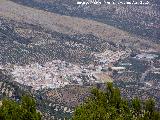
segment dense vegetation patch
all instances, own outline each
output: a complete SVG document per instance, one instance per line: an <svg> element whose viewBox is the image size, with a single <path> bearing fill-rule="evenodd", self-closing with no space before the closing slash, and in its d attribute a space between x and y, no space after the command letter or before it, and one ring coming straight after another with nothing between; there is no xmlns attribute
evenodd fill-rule
<svg viewBox="0 0 160 120"><path fill-rule="evenodd" d="M137 98L133 99L130 101L128 101L121 97L120 92L121 91L117 88L113 87L112 83L107 83L106 89L107 90L103 91L97 88L95 88L91 91L92 95L93 96L88 97L88 99L82 104L76 108L72 119L75 120L159 120L160 118L160 112L156 110L154 100L150 99L146 100L147 101L142 101Z"/></svg>

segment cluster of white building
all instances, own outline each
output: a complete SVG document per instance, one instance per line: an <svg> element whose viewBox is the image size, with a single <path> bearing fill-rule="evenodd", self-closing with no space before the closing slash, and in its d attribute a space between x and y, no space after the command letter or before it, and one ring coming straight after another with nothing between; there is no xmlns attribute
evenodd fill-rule
<svg viewBox="0 0 160 120"><path fill-rule="evenodd" d="M75 75L73 74L77 74L81 72L79 67L63 61L57 60L55 60L51 62L47 62L43 65L41 65L37 63L24 66L14 66L12 73L16 81L22 84L26 85L31 86L36 90L43 88L53 88L62 87L68 84L70 84L69 77Z"/></svg>
<svg viewBox="0 0 160 120"><path fill-rule="evenodd" d="M99 80L102 79L96 76L103 76L104 71L101 70L104 69L105 64L107 70L109 63L115 62L123 56L127 54L126 53L125 51L115 51L117 52L110 51L106 51L103 53L96 53L95 55L98 64L94 65L92 64L88 66L84 66L76 65L63 61L59 60L54 60L50 62L46 62L45 64L41 65L37 63L32 64L23 66L16 65L12 65L11 72L14 78L14 80L22 84L33 87L33 89L37 90L45 88L57 88L62 87L66 85L73 84L75 84L75 80L76 82L76 84L82 85L83 85L83 78L79 77L82 76L86 76L90 79L86 81L90 83L97 82L104 82ZM107 72L106 70L105 74L105 76Z"/></svg>
<svg viewBox="0 0 160 120"><path fill-rule="evenodd" d="M127 51L117 51L115 52L110 50L106 50L105 52L99 54L95 54L95 57L99 59L101 61L99 62L106 63L104 62L113 63L117 61L121 58L122 59L128 56L130 53L127 53Z"/></svg>

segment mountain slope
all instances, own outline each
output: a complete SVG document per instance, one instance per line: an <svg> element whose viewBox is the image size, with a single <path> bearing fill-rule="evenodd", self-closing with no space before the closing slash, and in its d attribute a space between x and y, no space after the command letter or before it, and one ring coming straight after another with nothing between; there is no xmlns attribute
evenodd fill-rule
<svg viewBox="0 0 160 120"><path fill-rule="evenodd" d="M10 1L7 1L0 4L1 11L0 9L0 16L13 20L30 24L37 25L38 25L45 29L50 31L54 31L65 34L69 35L82 34L86 35L87 34L91 34L97 37L107 41L120 42L125 43L121 41L124 40L125 42L130 44L129 47L134 47L138 48L138 46L141 50L140 46L143 46L143 44L148 46L148 48L158 48L156 44L155 44L149 40L139 38L135 36L132 36L126 32L125 32L121 30L102 23L91 20L61 15L54 13L46 12L48 11L39 10L32 8L20 5ZM136 44L133 45L133 43L137 43Z"/></svg>
<svg viewBox="0 0 160 120"><path fill-rule="evenodd" d="M160 2L157 0L148 0L150 4L146 5L122 5L117 3L120 2L130 2L126 0L122 0L116 1L112 0L106 1L112 3L113 1L118 4L116 4L108 5L105 0L98 0L103 3L100 4L102 5L96 5L92 4L88 5L77 5L77 1L80 1L78 0L44 0L46 1L38 0L14 0L14 2L36 8L41 9L52 12L64 15L81 17L82 18L86 18L102 22L106 24L111 24L109 25L115 26L126 31L128 31L137 35L150 37L150 39L154 40L159 43L160 35L159 37L160 30L159 32L160 26ZM143 0L144 4L147 0ZM84 0L85 3L88 0ZM141 2L139 1L137 0L137 2Z"/></svg>

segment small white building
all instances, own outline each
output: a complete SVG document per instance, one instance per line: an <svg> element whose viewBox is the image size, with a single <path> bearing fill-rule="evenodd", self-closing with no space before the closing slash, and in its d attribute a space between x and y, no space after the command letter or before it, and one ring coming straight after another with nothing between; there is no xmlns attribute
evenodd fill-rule
<svg viewBox="0 0 160 120"><path fill-rule="evenodd" d="M127 69L125 67L111 67L112 71L117 71L118 73L122 73Z"/></svg>

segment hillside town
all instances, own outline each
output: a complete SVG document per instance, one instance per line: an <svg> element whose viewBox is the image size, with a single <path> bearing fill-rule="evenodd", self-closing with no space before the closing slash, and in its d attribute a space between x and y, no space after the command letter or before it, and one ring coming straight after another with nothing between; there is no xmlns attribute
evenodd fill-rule
<svg viewBox="0 0 160 120"><path fill-rule="evenodd" d="M113 73L107 69L110 67L114 70L122 70L126 68L120 67L114 67L112 66L114 62L118 61L118 60L128 56L130 54L125 51L118 51L114 52L109 50L102 53L95 53L94 55L96 59L94 60L93 64L87 65L78 65L59 60L55 60L48 62L44 64L35 63L27 65L22 66L9 64L5 66L1 67L5 67L10 70L12 75L13 75L14 80L24 85L31 86L33 87L33 89L37 90L45 88L56 88L63 87L66 85L70 85L75 84L80 85L98 83L102 83L106 82L107 79L111 81L110 75Z"/></svg>
<svg viewBox="0 0 160 120"><path fill-rule="evenodd" d="M159 55L152 54L142 53L144 54L139 54L132 58L133 59L142 61L142 63L146 64L146 67L150 64L150 69L142 71L142 76L136 75L136 69L135 69L131 67L136 65L129 63L121 62L117 65L114 64L121 60L125 59L129 57L131 53L131 51L116 51L114 52L110 50L106 50L105 52L101 53L94 53L95 60L91 63L93 64L85 65L75 64L60 60L55 60L49 61L44 64L37 63L33 63L28 65L22 65L24 66L10 64L4 65L0 65L1 69L6 69L11 72L13 76L13 80L16 81L21 84L25 85L30 86L35 90L41 90L45 88L58 88L63 87L66 85L90 85L95 83L99 83L112 82L114 78L117 81L125 81L125 77L127 81L136 81L137 77L139 76L139 80L144 83L150 85L150 83L145 81L147 77L151 72L157 74L159 73L159 68L156 68L153 62L153 60ZM153 67L151 67L152 64ZM130 66L129 68L127 67Z"/></svg>

